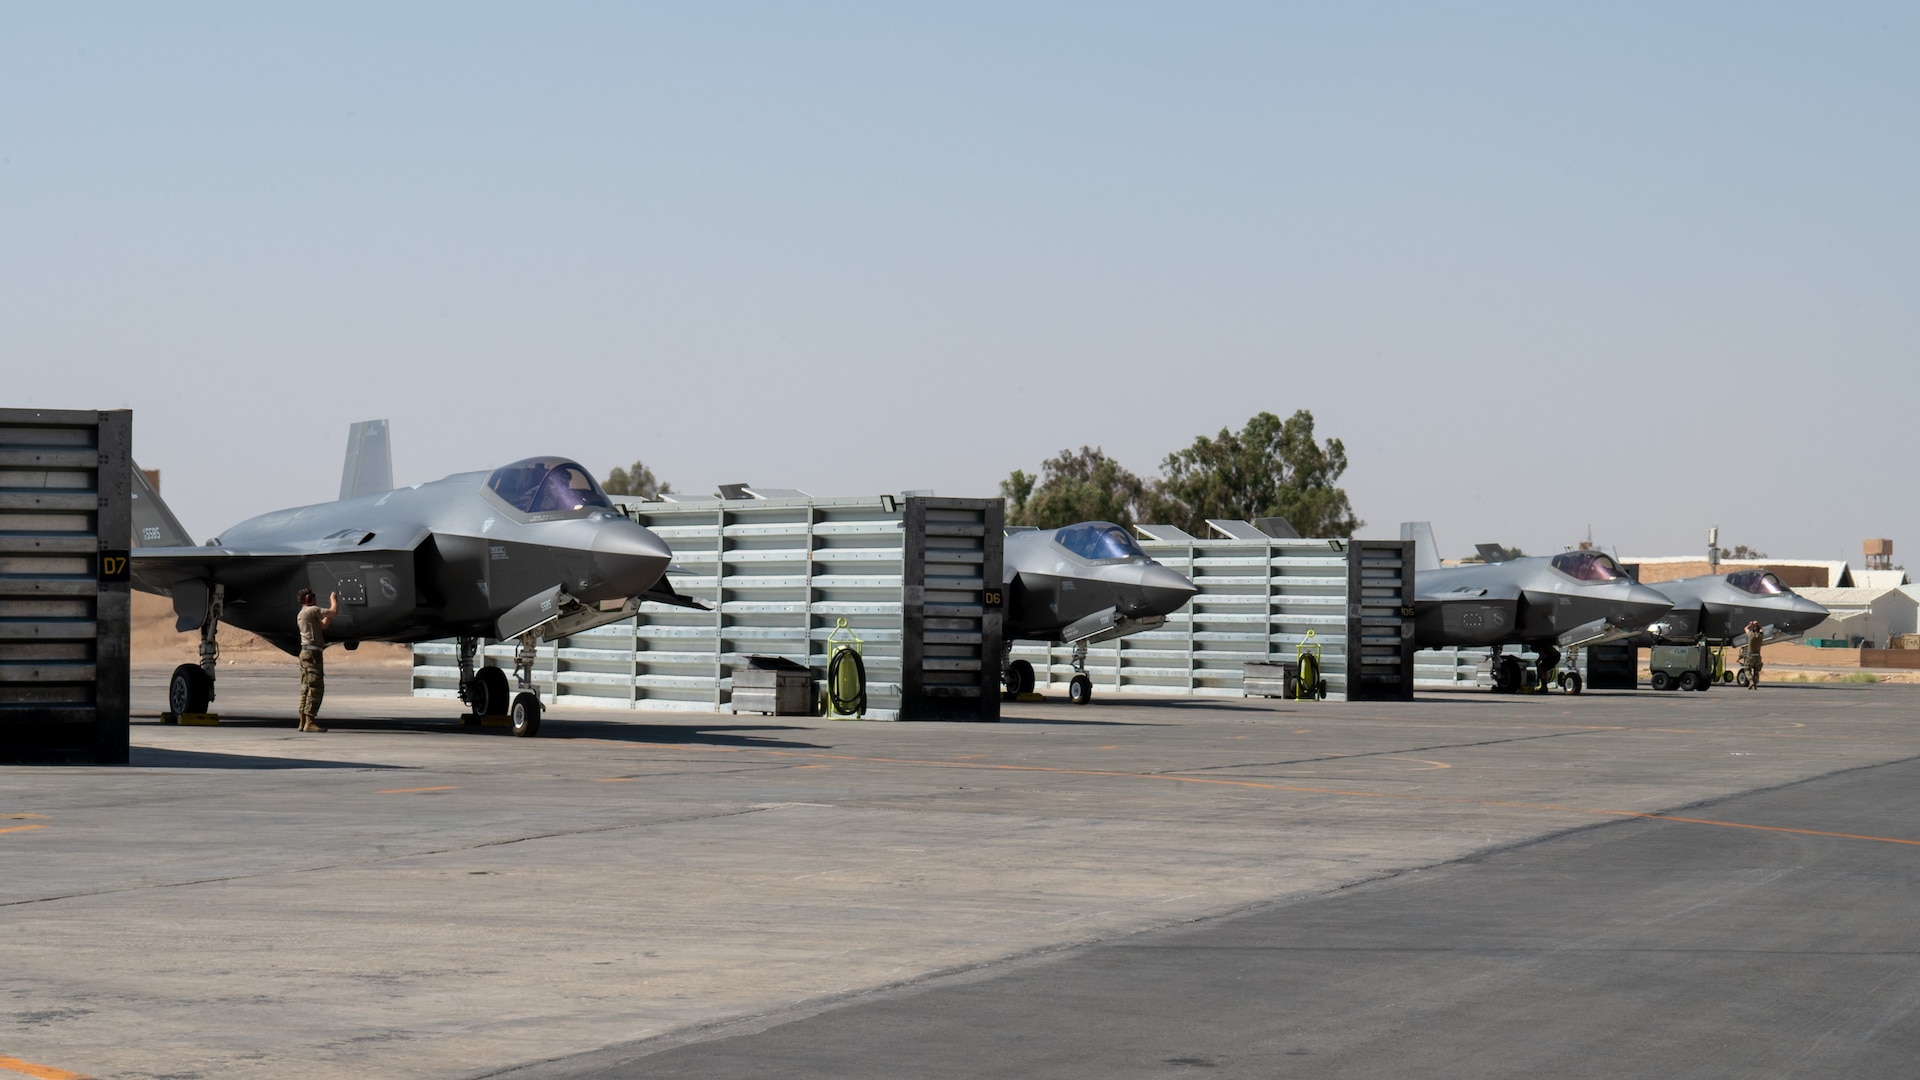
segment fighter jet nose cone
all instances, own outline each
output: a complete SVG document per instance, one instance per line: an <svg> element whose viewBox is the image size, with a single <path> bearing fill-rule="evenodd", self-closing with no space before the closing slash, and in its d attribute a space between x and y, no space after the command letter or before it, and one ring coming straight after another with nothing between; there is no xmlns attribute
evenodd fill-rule
<svg viewBox="0 0 1920 1080"><path fill-rule="evenodd" d="M596 568L605 584L604 591L608 598L633 596L645 591L657 581L671 559L671 550L659 537L644 527L630 521L615 520L600 528L594 537L593 552Z"/></svg>
<svg viewBox="0 0 1920 1080"><path fill-rule="evenodd" d="M1156 564L1144 568L1140 583L1139 610L1129 613L1137 616L1161 616L1171 614L1189 601L1198 591L1196 586L1185 576L1163 566Z"/></svg>
<svg viewBox="0 0 1920 1080"><path fill-rule="evenodd" d="M1664 594L1647 586L1635 584L1629 588L1627 606L1632 620L1641 626L1649 625L1674 608L1674 602Z"/></svg>
<svg viewBox="0 0 1920 1080"><path fill-rule="evenodd" d="M1823 605L1796 595L1793 599L1793 607L1786 620L1791 624L1788 632L1793 633L1805 632L1827 619L1830 613Z"/></svg>

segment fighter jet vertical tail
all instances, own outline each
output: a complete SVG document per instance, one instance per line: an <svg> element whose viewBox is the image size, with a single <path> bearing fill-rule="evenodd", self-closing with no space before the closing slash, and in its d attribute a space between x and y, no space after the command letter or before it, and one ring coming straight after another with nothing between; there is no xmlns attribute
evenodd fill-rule
<svg viewBox="0 0 1920 1080"><path fill-rule="evenodd" d="M1400 528L1400 539L1415 541L1415 572L1441 569L1441 562L1434 540L1430 522L1402 522Z"/></svg>
<svg viewBox="0 0 1920 1080"><path fill-rule="evenodd" d="M345 500L389 491L393 489L388 421L381 419L356 422L350 427L339 498Z"/></svg>
<svg viewBox="0 0 1920 1080"><path fill-rule="evenodd" d="M132 547L194 547L194 542L136 464L132 464L132 500L131 513L133 526Z"/></svg>

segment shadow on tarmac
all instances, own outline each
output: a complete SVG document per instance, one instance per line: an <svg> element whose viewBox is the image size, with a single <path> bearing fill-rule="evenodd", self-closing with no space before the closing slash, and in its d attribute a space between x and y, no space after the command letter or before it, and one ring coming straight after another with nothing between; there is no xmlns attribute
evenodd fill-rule
<svg viewBox="0 0 1920 1080"><path fill-rule="evenodd" d="M136 746L131 749L129 767L140 768L219 769L248 770L315 769L402 770L401 766L356 762L187 751Z"/></svg>
<svg viewBox="0 0 1920 1080"><path fill-rule="evenodd" d="M606 721L561 721L549 717L543 721L539 738L576 738L642 744L696 745L771 749L830 749L828 744L749 734L759 732L786 732L807 730L787 725L763 724L707 725L698 724L676 725L614 723ZM507 734L496 729L489 733Z"/></svg>

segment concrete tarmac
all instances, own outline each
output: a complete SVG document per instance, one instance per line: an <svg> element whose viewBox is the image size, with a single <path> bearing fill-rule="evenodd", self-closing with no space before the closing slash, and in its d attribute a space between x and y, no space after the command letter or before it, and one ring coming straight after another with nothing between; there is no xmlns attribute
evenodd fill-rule
<svg viewBox="0 0 1920 1080"><path fill-rule="evenodd" d="M1920 1064L1920 945L1912 922L1920 892L1920 852L1911 838L1920 819L1920 764L1913 761L1843 773L1688 811L1697 820L1633 819L1194 927L1144 933L977 979L936 981L749 1034L653 1052L644 1045L507 1073L513 1079L889 1080L900 1077L1129 1080L1201 1073L1215 1078L1348 1077L1477 1080L1496 1077L1911 1078Z"/></svg>
<svg viewBox="0 0 1920 1080"><path fill-rule="evenodd" d="M1799 938L1826 923L1844 947L1826 948L1803 1004L1835 982L1862 977L1847 1017L1911 1049L1913 986L1872 963L1912 965L1883 908L1817 884L1877 880L1911 900L1910 863L1780 873L1779 854L1739 855L1755 838L1911 855L1920 825L1891 795L1909 774L1869 768L1920 756L1919 687L1843 686L1503 698L1459 692L1394 705L1126 699L1010 706L1001 725L891 724L560 709L534 741L452 723L453 703L408 697L406 671L332 674L321 736L293 732L294 672L232 668L221 672L219 728L135 725L133 767L0 769L0 1063L100 1077L335 1076L636 1075L800 1075L790 1040L924 1002L952 1012L947 1038L860 1036L837 1074L986 1075L1158 1075L1213 1065L1287 1076L1273 1061L1325 1063L1299 1075L1392 1075L1434 1065L1454 1014L1485 1043L1538 1046L1509 1071L1563 1072L1601 1032L1629 1041L1632 1019L1525 1023L1522 1005L1549 1019L1542 986L1508 978L1581 953L1552 943L1569 926L1593 925L1629 942L1650 904L1672 934L1658 1013L1740 1041L1759 1029L1795 1038L1759 1004L1731 1025L1728 986L1691 979L1721 892L1779 898L1738 911L1744 948L1784 946L1723 961L1747 986L1812 964ZM1715 807L1716 826L1649 819L1833 774L1819 799ZM1699 1065L1668 1040L1623 1071L1684 1074ZM139 670L134 707L158 712L166 670ZM1827 1052L1871 1073L1873 1040L1840 1037ZM1002 1034L1018 1013L1041 1056L1008 1054ZM1373 945L1311 954L1335 930ZM1216 946L1151 946L1183 928ZM1463 1057L1454 1075L1487 1075L1495 1059ZM1797 905L1845 895L1810 920ZM984 1004L946 1007L943 995L965 992ZM1042 1005L1080 1002L1069 1023ZM1275 1029L1280 1009L1314 1021ZM1568 967L1565 994L1591 977Z"/></svg>

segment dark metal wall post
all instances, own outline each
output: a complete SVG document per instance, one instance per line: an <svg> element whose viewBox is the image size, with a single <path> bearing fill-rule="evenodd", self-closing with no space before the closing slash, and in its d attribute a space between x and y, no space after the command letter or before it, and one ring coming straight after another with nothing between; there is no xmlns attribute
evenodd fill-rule
<svg viewBox="0 0 1920 1080"><path fill-rule="evenodd" d="M1414 685L1414 542L1399 540L1353 540L1349 544L1347 638L1348 642L1347 697L1348 701L1412 700Z"/></svg>
<svg viewBox="0 0 1920 1080"><path fill-rule="evenodd" d="M0 578L0 762L126 763L129 755L129 680L131 412L0 409Z"/></svg>
<svg viewBox="0 0 1920 1080"><path fill-rule="evenodd" d="M999 720L999 663L1003 585L1003 503L999 500L909 497L904 506L904 559L902 579L902 643L901 720Z"/></svg>

